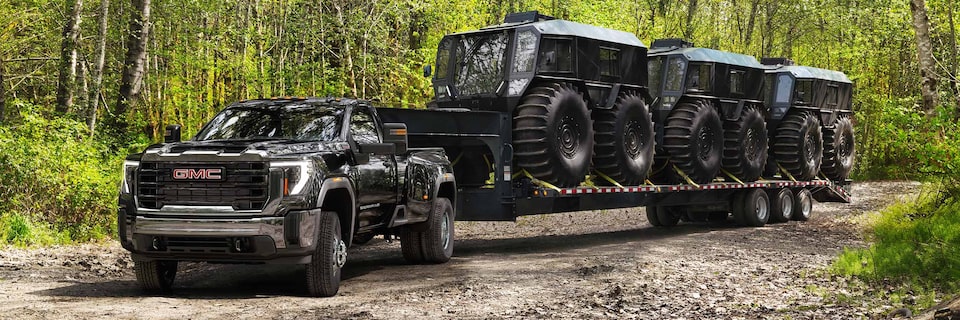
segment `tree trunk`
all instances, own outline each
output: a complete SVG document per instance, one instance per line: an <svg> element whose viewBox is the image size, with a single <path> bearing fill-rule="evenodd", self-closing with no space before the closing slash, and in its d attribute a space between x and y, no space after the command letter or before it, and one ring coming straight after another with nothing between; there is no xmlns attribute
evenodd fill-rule
<svg viewBox="0 0 960 320"><path fill-rule="evenodd" d="M3 62L4 62L2 57L0 57L0 126L4 123L5 118L6 104L6 94L4 76L5 68L4 70Z"/></svg>
<svg viewBox="0 0 960 320"><path fill-rule="evenodd" d="M148 33L149 35L150 0L131 0L134 8L131 12L127 42L127 48L119 92L118 100L113 113L111 126L120 134L126 132L128 128L126 121L126 112L134 105L139 95L144 73Z"/></svg>
<svg viewBox="0 0 960 320"><path fill-rule="evenodd" d="M83 0L74 0L71 9L71 14L63 29L63 38L61 46L57 95L57 104L55 110L59 113L65 113L69 111L73 103L76 73L77 57L77 53L76 49L81 19L81 15Z"/></svg>
<svg viewBox="0 0 960 320"><path fill-rule="evenodd" d="M690 41L693 34L693 27L692 23L697 9L698 0L689 0L688 10L687 12L685 30L683 34L683 38Z"/></svg>
<svg viewBox="0 0 960 320"><path fill-rule="evenodd" d="M92 134L95 132L99 105L103 71L105 63L105 51L106 41L107 23L109 4L109 0L101 0L100 10L98 18L99 28L97 43L97 49L93 74L93 84L88 98L87 117L87 124Z"/></svg>
<svg viewBox="0 0 960 320"><path fill-rule="evenodd" d="M958 59L958 55L956 26L954 18L955 8L955 1L948 1L949 5L948 10L948 18L950 34L951 54L951 87L954 95L955 101L954 119L960 121L960 80L958 80L959 75L958 74L960 66Z"/></svg>
<svg viewBox="0 0 960 320"><path fill-rule="evenodd" d="M745 31L744 44L744 49L750 50L750 44L751 46L753 30L755 26L756 16L760 2L760 0L753 0L751 4L751 12L750 10L747 26Z"/></svg>
<svg viewBox="0 0 960 320"><path fill-rule="evenodd" d="M922 106L928 117L934 115L934 111L938 103L937 91L936 64L933 54L933 47L930 35L929 26L929 21L925 4L925 0L911 0L910 7L912 14L912 23L915 31L921 75L921 86Z"/></svg>

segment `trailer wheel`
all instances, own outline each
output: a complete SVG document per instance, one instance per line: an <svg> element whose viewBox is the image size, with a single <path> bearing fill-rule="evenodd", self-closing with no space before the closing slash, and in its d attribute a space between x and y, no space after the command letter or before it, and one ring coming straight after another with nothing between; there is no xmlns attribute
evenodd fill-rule
<svg viewBox="0 0 960 320"><path fill-rule="evenodd" d="M770 217L769 222L776 223L788 222L792 218L794 205L794 194L790 189L784 188L772 190L767 194L770 198Z"/></svg>
<svg viewBox="0 0 960 320"><path fill-rule="evenodd" d="M682 101L671 111L666 121L663 140L664 148L670 156L672 162L696 183L707 183L714 179L721 166L721 155L723 147L723 130L720 118L710 102L705 100Z"/></svg>
<svg viewBox="0 0 960 320"><path fill-rule="evenodd" d="M646 179L653 162L654 143L654 125L649 111L642 96L635 93L621 94L611 109L594 109L592 113L595 143L594 148L593 165L595 170L624 185L638 185ZM602 179L595 180L602 184L610 183Z"/></svg>
<svg viewBox="0 0 960 320"><path fill-rule="evenodd" d="M734 207L734 216L737 220L738 224L755 227L760 227L766 224L770 215L770 207L769 198L764 190L758 188L740 192L734 201L740 203Z"/></svg>
<svg viewBox="0 0 960 320"><path fill-rule="evenodd" d="M575 187L584 179L590 164L593 147L593 131L586 102L576 88L569 84L554 84L535 88L522 98L514 116L513 143L516 164L536 178L553 184L559 187Z"/></svg>
<svg viewBox="0 0 960 320"><path fill-rule="evenodd" d="M768 147L766 123L763 115L756 105L748 104L743 109L738 121L724 121L724 143L722 163L722 167L740 180L748 182L756 181L762 174L766 164Z"/></svg>
<svg viewBox="0 0 960 320"><path fill-rule="evenodd" d="M338 291L341 278L341 270L346 262L347 254L346 250L347 246L342 237L341 228L339 218L335 212L326 211L321 213L321 228L317 242L317 247L312 256L311 261L306 269L306 277L309 294L313 296L326 297L334 296Z"/></svg>
<svg viewBox="0 0 960 320"><path fill-rule="evenodd" d="M138 261L134 260L134 268L137 280L143 290L152 293L166 293L170 291L177 272L178 261Z"/></svg>
<svg viewBox="0 0 960 320"><path fill-rule="evenodd" d="M429 263L445 263L452 257L454 244L454 215L453 208L450 202L447 198L437 198L434 202L433 207L429 221L429 226L427 230L422 233L422 251L423 261Z"/></svg>
<svg viewBox="0 0 960 320"><path fill-rule="evenodd" d="M795 194L795 199L793 212L792 219L798 221L807 221L811 217L812 213L813 198L811 192L807 189L798 189Z"/></svg>
<svg viewBox="0 0 960 320"><path fill-rule="evenodd" d="M657 212L657 207L655 206L646 206L645 209L647 219L650 224L655 227L662 227L663 225L660 221Z"/></svg>
<svg viewBox="0 0 960 320"><path fill-rule="evenodd" d="M854 132L852 123L847 116L842 116L837 119L833 128L824 128L823 133L823 157L821 165L821 171L830 179L836 181L841 181L846 179L849 175L852 169L855 156Z"/></svg>
<svg viewBox="0 0 960 320"><path fill-rule="evenodd" d="M788 115L779 126L774 145L774 155L778 163L797 180L810 180L816 177L820 167L823 153L823 143L819 121L814 114L807 112L801 112Z"/></svg>
<svg viewBox="0 0 960 320"><path fill-rule="evenodd" d="M657 217L662 227L672 227L677 225L680 221L681 217L684 213L684 208L677 206L658 206L656 210Z"/></svg>

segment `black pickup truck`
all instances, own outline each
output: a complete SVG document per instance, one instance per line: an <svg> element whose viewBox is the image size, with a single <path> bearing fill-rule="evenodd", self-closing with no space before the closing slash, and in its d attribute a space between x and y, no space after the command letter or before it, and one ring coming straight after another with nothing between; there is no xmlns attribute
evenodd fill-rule
<svg viewBox="0 0 960 320"><path fill-rule="evenodd" d="M453 250L456 186L450 162L442 148L407 148L406 124L382 122L375 107L364 101L327 98L287 98L236 102L219 113L189 141L180 141L180 126L167 126L164 142L126 158L119 201L118 226L121 245L132 253L138 282L148 291L169 291L180 261L198 261L218 263L277 263L306 265L306 285L311 296L331 296L337 293L349 245L365 243L378 234L400 238L403 256L412 263L443 263L450 259Z"/></svg>

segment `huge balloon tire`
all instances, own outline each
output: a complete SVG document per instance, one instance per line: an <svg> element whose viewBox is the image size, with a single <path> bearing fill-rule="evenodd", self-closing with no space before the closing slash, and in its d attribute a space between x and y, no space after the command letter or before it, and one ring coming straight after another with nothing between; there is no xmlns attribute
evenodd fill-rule
<svg viewBox="0 0 960 320"><path fill-rule="evenodd" d="M642 96L634 93L622 94L611 109L594 109L592 113L593 118L594 138L594 149L593 164L596 171L623 185L638 185L645 181L653 163L654 145L654 127L649 110ZM609 184L605 179L595 179L599 184Z"/></svg>
<svg viewBox="0 0 960 320"><path fill-rule="evenodd" d="M522 99L514 117L513 144L516 165L530 173L534 177L560 187L575 187L583 180L589 168L593 146L593 131L586 102L581 94L574 86L567 84L552 84L533 88Z"/></svg>
<svg viewBox="0 0 960 320"><path fill-rule="evenodd" d="M722 163L722 167L729 173L742 181L749 182L756 181L762 174L766 165L768 150L767 131L764 116L756 105L748 104L743 109L737 121L724 121L724 143Z"/></svg>
<svg viewBox="0 0 960 320"><path fill-rule="evenodd" d="M815 178L820 168L823 151L823 143L819 120L814 114L807 112L796 112L788 115L779 126L774 145L774 155L778 163L797 180L811 180Z"/></svg>
<svg viewBox="0 0 960 320"><path fill-rule="evenodd" d="M842 181L848 178L853 166L855 155L855 142L853 125L850 119L846 116L842 116L837 119L833 128L824 128L823 133L823 157L820 169L823 174L829 179L836 181Z"/></svg>
<svg viewBox="0 0 960 320"><path fill-rule="evenodd" d="M723 148L723 131L721 119L709 101L703 100L679 102L670 113L666 121L663 140L664 148L670 156L671 162L696 183L707 183L713 180L721 168L721 156Z"/></svg>

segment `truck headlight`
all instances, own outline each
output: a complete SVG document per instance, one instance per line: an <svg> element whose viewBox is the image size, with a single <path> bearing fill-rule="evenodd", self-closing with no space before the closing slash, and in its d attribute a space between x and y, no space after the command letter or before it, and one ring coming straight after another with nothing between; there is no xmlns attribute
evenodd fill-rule
<svg viewBox="0 0 960 320"><path fill-rule="evenodd" d="M281 161L271 162L270 166L276 168L282 169L284 174L283 182L283 195L296 195L301 193L307 184L310 176L313 172L313 163L309 160L300 160L296 161Z"/></svg>
<svg viewBox="0 0 960 320"><path fill-rule="evenodd" d="M128 194L132 193L136 177L136 172L140 164L140 161L126 160L124 162L122 176L121 193Z"/></svg>

